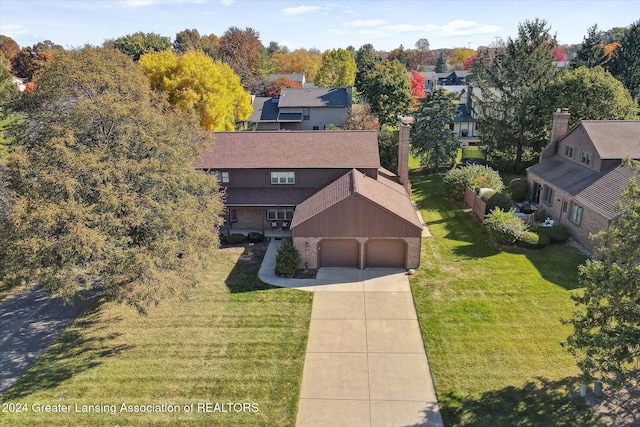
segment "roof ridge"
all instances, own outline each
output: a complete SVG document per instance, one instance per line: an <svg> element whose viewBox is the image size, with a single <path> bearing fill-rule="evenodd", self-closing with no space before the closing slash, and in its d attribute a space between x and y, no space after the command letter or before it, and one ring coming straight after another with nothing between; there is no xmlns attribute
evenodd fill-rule
<svg viewBox="0 0 640 427"><path fill-rule="evenodd" d="M352 194L355 193L359 193L359 185L357 182L357 177L356 175L358 171L354 168L352 168L350 173L351 177L351 187L350 189Z"/></svg>

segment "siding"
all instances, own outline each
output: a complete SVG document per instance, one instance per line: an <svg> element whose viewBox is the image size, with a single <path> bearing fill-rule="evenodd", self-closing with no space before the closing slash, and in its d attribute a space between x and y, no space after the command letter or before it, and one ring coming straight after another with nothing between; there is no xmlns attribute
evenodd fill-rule
<svg viewBox="0 0 640 427"><path fill-rule="evenodd" d="M320 169L268 168L270 169L220 169L229 172L229 183L224 185L228 187L270 187L274 186L283 187L322 187L348 172L351 169L334 169L328 168L324 169ZM271 172L278 171L295 171L295 184L271 184ZM370 176L376 176L378 169L362 169Z"/></svg>
<svg viewBox="0 0 640 427"><path fill-rule="evenodd" d="M396 215L380 207L358 194L355 194L327 209L309 220L293 228L294 237L420 237L422 231Z"/></svg>

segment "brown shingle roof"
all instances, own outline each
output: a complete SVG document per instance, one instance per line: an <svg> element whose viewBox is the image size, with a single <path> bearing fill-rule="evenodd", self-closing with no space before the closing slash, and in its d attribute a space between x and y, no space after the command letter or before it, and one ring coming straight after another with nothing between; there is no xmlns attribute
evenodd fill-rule
<svg viewBox="0 0 640 427"><path fill-rule="evenodd" d="M554 186L561 189L570 195L580 204L599 213L608 219L614 219L619 213L615 207L620 199L622 188L628 184L634 173L631 169L616 165L599 172L559 155L556 155L538 164L531 166L528 170Z"/></svg>
<svg viewBox="0 0 640 427"><path fill-rule="evenodd" d="M622 120L584 120L581 124L594 145L599 154L602 159L622 159L628 156L635 159L640 159L640 121Z"/></svg>
<svg viewBox="0 0 640 427"><path fill-rule="evenodd" d="M291 226L294 227L312 218L320 213L355 194L358 194L422 230L422 226L411 203L410 199L404 190L398 191L404 188L382 174L378 174L378 179L366 176L356 169L352 169L300 204L296 209Z"/></svg>
<svg viewBox="0 0 640 427"><path fill-rule="evenodd" d="M373 131L260 131L256 132L224 132L212 133L212 142L208 148L194 164L196 168L210 169L240 168L378 168L380 164L377 139L377 133Z"/></svg>
<svg viewBox="0 0 640 427"><path fill-rule="evenodd" d="M289 187L285 188L259 187L225 187L224 201L226 206L296 206L319 190L315 187Z"/></svg>

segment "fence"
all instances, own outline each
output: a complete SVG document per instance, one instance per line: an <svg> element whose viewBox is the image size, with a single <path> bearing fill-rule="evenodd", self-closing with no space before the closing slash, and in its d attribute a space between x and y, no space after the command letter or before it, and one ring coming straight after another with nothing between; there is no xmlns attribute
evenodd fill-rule
<svg viewBox="0 0 640 427"><path fill-rule="evenodd" d="M467 186L465 190L465 196L464 200L465 204L471 208L473 212L480 220L484 220L485 212L486 208L486 204L475 192L471 187Z"/></svg>

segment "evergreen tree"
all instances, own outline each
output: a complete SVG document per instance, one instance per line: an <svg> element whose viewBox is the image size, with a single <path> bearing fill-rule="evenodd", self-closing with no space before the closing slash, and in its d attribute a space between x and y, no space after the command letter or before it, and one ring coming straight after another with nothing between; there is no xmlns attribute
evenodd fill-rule
<svg viewBox="0 0 640 427"><path fill-rule="evenodd" d="M375 50L372 44L365 44L358 49L355 60L357 69L355 80L355 86L360 89L368 74L375 66L377 64L381 62L381 59Z"/></svg>
<svg viewBox="0 0 640 427"><path fill-rule="evenodd" d="M640 103L640 19L630 26L628 31L623 35L619 46L614 52L610 67L612 74L622 82L636 101Z"/></svg>
<svg viewBox="0 0 640 427"><path fill-rule="evenodd" d="M594 25L588 29L587 36L583 38L583 42L579 47L576 53L576 57L572 64L573 68L577 68L583 66L589 68L599 66L603 66L607 60L605 53L603 41L601 32L597 30L597 25Z"/></svg>
<svg viewBox="0 0 640 427"><path fill-rule="evenodd" d="M217 246L217 232L222 206L215 178L194 169L192 165L207 137L193 116L172 109L150 90L146 76L128 57L113 49L85 47L81 50L61 53L37 80L38 90L26 97L22 108L27 117L18 138L19 147L8 157L6 169L1 171L6 188L0 196L8 208L0 210L0 269L5 286L37 283L45 290L70 298L97 280L105 297L135 306L141 311L166 295L187 292L197 283L199 272Z"/></svg>
<svg viewBox="0 0 640 427"><path fill-rule="evenodd" d="M602 260L589 259L579 269L579 281L584 292L570 296L579 308L566 323L570 324L574 329L567 341L569 351L574 355L585 380L595 378L618 385L633 383L638 380L640 373L640 197L640 187L634 177L631 181L622 191L622 200L619 206L621 213L613 222L608 230L599 234L602 243L597 252ZM636 177L640 177L640 163L628 161L627 166L636 168Z"/></svg>
<svg viewBox="0 0 640 427"><path fill-rule="evenodd" d="M549 27L545 20L526 21L519 25L517 40L509 38L505 46L492 50L482 50L473 62L471 80L480 88L481 96L476 101L475 108L479 115L478 120L481 141L486 146L494 161L502 163L501 167L522 168L527 162L536 159L541 150L547 143L550 120L543 92L558 73L551 52L556 43L554 39L549 33Z"/></svg>
<svg viewBox="0 0 640 427"><path fill-rule="evenodd" d="M421 101L417 110L414 114L413 130L411 140L411 150L414 155L420 158L421 165L435 168L437 170L443 167L450 166L455 159L460 145L458 139L453 135L452 128L456 112L456 108L453 102L453 95L440 88L428 92Z"/></svg>
<svg viewBox="0 0 640 427"><path fill-rule="evenodd" d="M436 61L435 68L435 72L438 73L446 73L448 70L448 61L446 56L444 52L440 52L440 53Z"/></svg>

